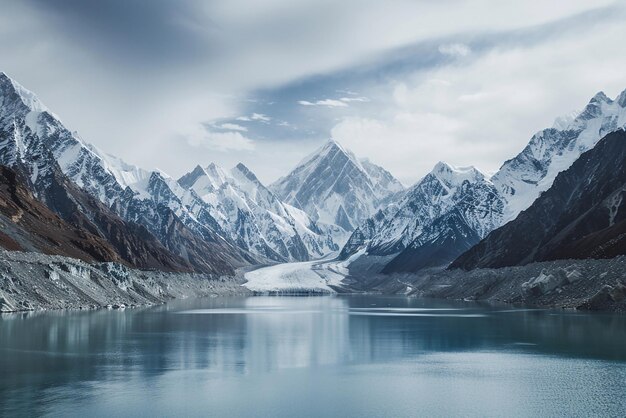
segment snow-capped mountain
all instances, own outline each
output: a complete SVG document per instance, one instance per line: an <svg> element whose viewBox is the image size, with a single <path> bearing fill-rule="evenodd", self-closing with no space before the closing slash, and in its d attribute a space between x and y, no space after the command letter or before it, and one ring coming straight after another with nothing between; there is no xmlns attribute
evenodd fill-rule
<svg viewBox="0 0 626 418"><path fill-rule="evenodd" d="M365 169L369 176L373 185L375 191L378 196L381 196L380 200L383 202L391 201L392 199L405 191L404 187L393 175L383 168L373 163L367 158L360 159L361 166ZM379 207L387 206L383 204Z"/></svg>
<svg viewBox="0 0 626 418"><path fill-rule="evenodd" d="M621 130L611 133L599 141L597 145L585 153L566 170L558 174L551 187L514 220L489 234L485 239L455 260L450 268L474 269L479 268L495 268L528 264L532 262L563 259L612 258L626 253L626 138L626 131Z"/></svg>
<svg viewBox="0 0 626 418"><path fill-rule="evenodd" d="M434 267L446 264L477 243L501 223L504 204L493 184L476 170L474 174L468 178L463 179L459 186L460 178L455 176L456 186L451 192L451 196L441 200L448 200L448 204L442 203L442 214L424 224L416 238L411 242L385 267L384 272L413 271L428 267Z"/></svg>
<svg viewBox="0 0 626 418"><path fill-rule="evenodd" d="M539 195L550 187L558 173L568 168L586 151L594 147L603 136L626 126L626 90L613 101L601 92L596 94L582 112L558 118L552 127L535 134L523 151L514 158L504 163L498 172L489 179L474 169L455 169L442 163L408 191L400 202L385 209L363 223L352 235L342 250L342 256L347 257L365 246L369 254L378 255L399 254L384 271L396 271L413 270L438 264L446 264L495 229L514 218L533 203Z"/></svg>
<svg viewBox="0 0 626 418"><path fill-rule="evenodd" d="M454 209L456 213L478 237L482 237L500 223L503 205L493 184L479 171L473 167L455 168L443 162L438 162L433 170L407 191L399 202L389 206L361 225L353 234L341 253L344 257L355 252L365 245L369 255L389 255L398 253L410 246L415 249L427 242L438 238L441 234L441 228L446 229L445 216Z"/></svg>
<svg viewBox="0 0 626 418"><path fill-rule="evenodd" d="M16 167L28 174L34 194L57 213L70 215L69 208L78 200L77 195L86 192L102 203L102 208L110 209L126 221L142 225L171 252L199 270L214 272L232 271L232 266L240 265L252 259L230 243L215 228L218 223L207 218L202 221L189 211L169 188L169 184L160 173L143 170L106 155L81 139L78 134L67 129L58 118L45 107L35 95L4 74L0 72L0 163L12 167ZM80 209L91 218L98 218L101 214L83 205ZM120 239L110 228L102 228L110 240ZM67 196L68 201L59 198L68 188L72 190L73 196ZM65 175L74 185L66 184Z"/></svg>
<svg viewBox="0 0 626 418"><path fill-rule="evenodd" d="M239 164L228 172L213 163L205 167L197 166L194 170L181 177L178 182L182 199L193 213L197 213L203 206L196 201L195 195L204 203L205 207L229 237L241 247L262 258L273 261L304 261L321 257L326 254L339 249L338 245L333 242L331 236L323 231L301 210L279 200L277 196L261 183L255 175L244 164Z"/></svg>
<svg viewBox="0 0 626 418"><path fill-rule="evenodd" d="M345 231L352 231L366 219L378 210L386 197L403 189L402 185L390 173L368 161L359 161L352 152L345 149L336 141L331 140L300 163L293 171L270 186L271 190L285 202L304 211L319 225L336 225Z"/></svg>
<svg viewBox="0 0 626 418"><path fill-rule="evenodd" d="M602 137L626 126L626 90L613 100L602 93L596 94L582 112L557 119L552 127L536 133L521 153L505 163L491 179L472 167L456 168L442 162L408 191L387 171L367 160L361 160L332 139L304 160L289 174L267 187L242 163L227 172L214 164L196 168L176 181L163 172L145 170L103 153L70 130L33 94L0 72L0 164L7 166L21 178L15 181L32 192L33 196L75 229L85 228L94 237L91 242L107 241L111 247L98 251L135 266L214 272L232 272L232 268L246 263L303 261L319 258L343 246L342 258L362 250L371 255L396 256L384 271L401 271L446 264L497 228L515 218L552 185L557 174L567 169L586 151L594 148Z"/></svg>
<svg viewBox="0 0 626 418"><path fill-rule="evenodd" d="M504 222L514 219L521 211L529 207L541 193L549 189L558 173L567 169L577 160L582 153L594 147L600 139L609 133L626 126L626 89L613 101L602 92L597 93L577 116L569 115L557 119L552 127L536 133L522 152L512 159L505 162L498 172L492 177L492 181L497 187L506 203Z"/></svg>

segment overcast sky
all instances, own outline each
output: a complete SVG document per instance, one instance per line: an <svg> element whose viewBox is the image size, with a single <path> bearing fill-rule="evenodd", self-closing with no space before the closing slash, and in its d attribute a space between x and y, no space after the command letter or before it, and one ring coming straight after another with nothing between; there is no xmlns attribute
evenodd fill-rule
<svg viewBox="0 0 626 418"><path fill-rule="evenodd" d="M551 125L557 116L581 109L597 91L603 90L612 98L626 88L626 8L623 1L599 0L388 0L107 0L2 0L0 19L0 68L32 91L72 129L104 151L146 168L158 168L176 177L199 165L215 162L227 168L242 161L267 183L288 172L301 158L332 136L359 155L385 167L407 185L419 179L440 159L459 166L473 165L486 172L493 171L523 148L534 132Z"/></svg>

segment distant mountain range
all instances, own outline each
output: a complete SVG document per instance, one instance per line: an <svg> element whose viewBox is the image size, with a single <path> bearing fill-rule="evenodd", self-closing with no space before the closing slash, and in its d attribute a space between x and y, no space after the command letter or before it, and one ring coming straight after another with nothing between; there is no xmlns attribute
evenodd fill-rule
<svg viewBox="0 0 626 418"><path fill-rule="evenodd" d="M250 169L241 164L227 171L214 164L199 166L176 181L162 172L142 169L102 152L70 130L32 93L4 74L0 72L0 165L7 167L5 182L10 177L25 192L19 196L31 195L48 209L77 230L90 234L113 247L92 256L80 253L83 260L122 261L134 267L217 273L232 273L234 268L250 264L312 260L339 250L354 228L380 206L385 198L403 189L402 185L385 170L367 161L361 161L334 141L330 141L283 179L270 187L264 186ZM77 252L52 251L48 246L24 247L11 243L16 248L36 248L43 252L74 256Z"/></svg>
<svg viewBox="0 0 626 418"><path fill-rule="evenodd" d="M343 260L357 253L367 256L385 256L389 261L383 273L414 271L429 267L447 266L462 254L451 266L466 269L505 266L564 257L606 257L623 253L622 236L623 152L620 148L626 124L626 91L612 101L603 93L597 93L580 113L558 119L552 127L536 133L520 154L505 163L491 178L473 167L455 167L440 161L425 177L406 190L387 170L357 156L332 139L274 183L266 187L243 163L227 171L212 163L197 166L177 180L162 172L142 169L98 150L69 129L29 91L0 72L0 197L5 204L0 208L0 247L70 256L88 261L115 261L135 268L232 274L236 268L256 264L315 260L339 251Z"/></svg>
<svg viewBox="0 0 626 418"><path fill-rule="evenodd" d="M579 114L558 119L553 126L534 135L524 150L514 158L505 162L498 172L489 179L474 168L454 168L444 163L438 163L430 173L408 190L402 199L366 220L352 235L342 251L342 257L346 258L365 247L368 255L395 256L382 271L387 273L419 270L426 267L445 266L497 228L516 218L520 212L529 207L541 193L549 189L558 174L572 165L582 153L594 147L601 138L626 126L626 90L613 101L603 93L597 93Z"/></svg>
<svg viewBox="0 0 626 418"><path fill-rule="evenodd" d="M244 164L239 164L227 173L214 163L204 168L199 166L178 180L180 197L185 202L192 200L191 196L200 199L230 240L260 258L275 261L304 261L314 258L319 258L328 253L339 249L327 228L323 230L301 210L281 201L278 197L260 182L254 174ZM194 204L188 206L192 212L196 212L201 206Z"/></svg>

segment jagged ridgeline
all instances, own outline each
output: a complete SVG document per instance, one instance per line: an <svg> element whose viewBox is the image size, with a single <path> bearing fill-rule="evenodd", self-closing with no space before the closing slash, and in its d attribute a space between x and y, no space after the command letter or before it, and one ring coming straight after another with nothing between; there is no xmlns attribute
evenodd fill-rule
<svg viewBox="0 0 626 418"><path fill-rule="evenodd" d="M626 126L626 91L613 100L602 93L597 93L580 113L557 119L554 125L535 134L521 153L506 162L491 178L473 167L455 167L442 162L407 191L388 171L366 160L361 160L334 140L329 141L269 187L264 185L243 163L227 171L212 163L199 165L176 181L160 171L144 170L98 150L69 129L29 91L0 72L0 161L4 195L2 245L6 248L65 255L89 261L116 261L136 268L228 274L244 265L315 260L340 250L343 260L357 253L384 259L384 272L416 271L427 267L444 266L524 211L543 193L549 190L558 174L571 166L584 152L593 149L601 138ZM48 229L36 224L37 219L56 219ZM544 259L542 253L524 258Z"/></svg>
<svg viewBox="0 0 626 418"><path fill-rule="evenodd" d="M255 261L254 257L224 238L216 221L207 212L197 216L190 211L172 189L176 182L157 172L149 172L125 163L116 158L106 155L82 140L78 134L67 129L60 120L39 101L36 96L2 73L0 77L0 96L2 100L0 110L0 163L19 174L22 184L31 194L64 221L73 226L81 234L90 234L107 242L115 257L92 251L92 257L99 261L120 260L134 267L181 271L195 271L211 273L232 273L234 267Z"/></svg>
<svg viewBox="0 0 626 418"><path fill-rule="evenodd" d="M495 229L514 219L552 185L558 174L569 167L586 151L594 148L601 138L626 126L626 90L613 100L602 93L596 94L580 113L557 119L552 127L543 130L534 135L526 147L514 158L505 162L495 175L488 177L472 167L456 168L444 163L438 163L432 171L408 190L400 200L366 220L354 231L341 253L343 259L363 249L371 256L380 256L390 260L383 270L388 273L414 271L428 267L445 266L477 243Z"/></svg>
<svg viewBox="0 0 626 418"><path fill-rule="evenodd" d="M403 190L402 185L385 170L366 160L361 161L334 141L330 141L305 160L293 172L270 187L263 185L249 168L241 164L230 170L224 170L213 163L195 168L176 181L160 171L145 170L104 153L67 128L38 98L4 73L0 73L0 164L8 169L2 175L6 190L19 190L6 197L18 208L41 203L36 208L46 219L57 215L65 231L81 237L73 239L61 234L56 238L54 228L45 231L30 225L11 225L11 215L5 219L4 248L22 249L81 258L86 261L117 261L133 267L177 271L191 271L232 274L234 268L250 264L314 260L340 250L354 227L385 205L390 198ZM48 244L43 242L37 231L47 236Z"/></svg>
<svg viewBox="0 0 626 418"><path fill-rule="evenodd" d="M523 265L533 262L563 259L612 258L626 253L626 132L620 130L609 134L593 148L586 152L565 171L558 175L549 189L540 195L534 203L514 220L491 233L483 240L452 263L451 268L473 269L480 268L494 268Z"/></svg>

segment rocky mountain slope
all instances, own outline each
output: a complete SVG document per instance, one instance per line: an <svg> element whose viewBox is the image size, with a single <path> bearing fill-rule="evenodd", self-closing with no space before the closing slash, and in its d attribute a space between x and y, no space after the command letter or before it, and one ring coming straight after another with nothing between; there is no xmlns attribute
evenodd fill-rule
<svg viewBox="0 0 626 418"><path fill-rule="evenodd" d="M550 188L514 220L489 234L484 240L454 261L449 268L475 269L522 265L532 262L561 259L608 258L626 254L626 151L626 132L621 130L609 134L593 148L585 153L566 170L558 175Z"/></svg>
<svg viewBox="0 0 626 418"><path fill-rule="evenodd" d="M125 262L115 249L104 239L85 230L70 224L62 219L34 197L19 174L7 167L0 167L0 246L7 249L17 251L31 251L54 255L63 255L83 260L89 262L110 260L122 263Z"/></svg>
<svg viewBox="0 0 626 418"><path fill-rule="evenodd" d="M330 140L325 145L301 162L293 171L270 186L271 190L281 199L288 204L304 211L318 226L329 225L337 225L344 231L352 231L366 219L378 210L386 197L403 189L402 185L385 170L368 161L360 162L353 153L347 150L334 140Z"/></svg>
<svg viewBox="0 0 626 418"><path fill-rule="evenodd" d="M498 172L491 179L506 203L504 222L514 219L521 211L529 207L541 193L549 189L557 174L570 167L582 153L592 148L606 135L626 126L626 89L613 101L602 92L597 93L577 116L558 118L553 127L541 131L534 135L522 152L512 159L505 162Z"/></svg>
<svg viewBox="0 0 626 418"><path fill-rule="evenodd" d="M146 171L105 155L73 133L30 92L4 74L0 72L0 163L22 173L35 197L64 219L97 234L117 247L133 265L191 269L207 272L232 272L233 267L254 261L252 257L225 239L216 228L218 224L207 214L202 220L190 213L170 189L167 180L159 173ZM147 259L160 261L153 263Z"/></svg>
<svg viewBox="0 0 626 418"><path fill-rule="evenodd" d="M233 242L261 259L280 262L303 261L319 258L328 253L339 249L338 245L334 243L331 234L323 231L303 211L285 203L259 181L252 171L241 163L228 172L214 164L204 167L199 166L179 179L181 198L191 212L199 216L198 211L204 207L217 222L221 228ZM196 203L198 198L204 205Z"/></svg>
<svg viewBox="0 0 626 418"><path fill-rule="evenodd" d="M425 264L440 263L456 256L477 242L500 222L502 216L503 204L493 184L479 171L472 167L456 168L440 161L430 173L408 190L397 204L391 205L368 220L355 231L342 251L342 256L346 257L350 254L365 246L369 255L380 256L398 254L399 258L390 265L389 269L397 270L416 268Z"/></svg>
<svg viewBox="0 0 626 418"><path fill-rule="evenodd" d="M455 186L438 177L437 172L446 166L442 162L427 176L408 190L403 199L367 220L356 229L342 250L342 257L346 257L365 247L368 254L376 256L398 254L397 259L391 262L385 272L416 270L437 264L445 265L491 231L513 219L523 210L532 204L539 195L550 187L558 173L568 168L585 151L593 148L604 135L626 126L626 90L613 101L603 93L596 94L582 112L574 116L557 119L553 127L535 134L523 151L514 158L504 163L498 172L490 178L472 175L464 179L462 170L449 169L456 179ZM468 181L460 192L447 190L464 182Z"/></svg>

